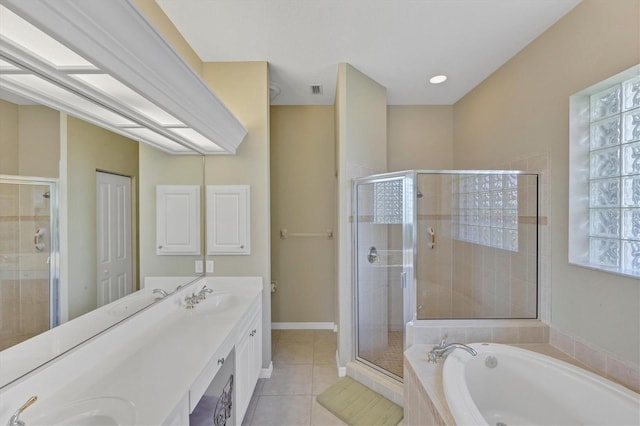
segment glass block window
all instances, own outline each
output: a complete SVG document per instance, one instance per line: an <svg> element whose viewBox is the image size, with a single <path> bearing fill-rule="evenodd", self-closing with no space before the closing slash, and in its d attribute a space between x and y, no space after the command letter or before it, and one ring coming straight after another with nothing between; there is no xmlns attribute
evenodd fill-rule
<svg viewBox="0 0 640 426"><path fill-rule="evenodd" d="M513 251L518 251L518 176L514 174L482 174L478 175L463 175L453 180L452 203L452 238L492 247Z"/></svg>
<svg viewBox="0 0 640 426"><path fill-rule="evenodd" d="M590 96L589 163L589 262L593 265L627 271L635 274L640 273L640 75L607 88Z"/></svg>
<svg viewBox="0 0 640 426"><path fill-rule="evenodd" d="M387 224L399 224L403 223L403 180L398 179L374 183L374 223Z"/></svg>

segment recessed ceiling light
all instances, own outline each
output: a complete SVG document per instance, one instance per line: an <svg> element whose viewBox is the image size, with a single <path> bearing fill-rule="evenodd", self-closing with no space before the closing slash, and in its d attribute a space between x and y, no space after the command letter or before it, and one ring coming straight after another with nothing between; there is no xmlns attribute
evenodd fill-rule
<svg viewBox="0 0 640 426"><path fill-rule="evenodd" d="M429 81L432 84L438 84L442 83L447 80L447 76L445 75L437 75L430 78Z"/></svg>

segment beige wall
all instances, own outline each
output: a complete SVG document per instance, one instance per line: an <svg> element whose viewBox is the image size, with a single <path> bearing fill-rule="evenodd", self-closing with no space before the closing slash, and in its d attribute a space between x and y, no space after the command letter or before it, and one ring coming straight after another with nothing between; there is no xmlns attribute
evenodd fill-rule
<svg viewBox="0 0 640 426"><path fill-rule="evenodd" d="M567 223L568 210L569 132L569 96L574 93L640 62L640 0L619 0L613 1L585 0L557 23L457 103L454 107L454 167L459 168L488 168L537 153L548 154L551 161L549 176L543 176L543 186L547 184L550 191L551 265L545 266L551 269L552 297L551 323L554 327L637 365L640 361L640 286L637 280L569 265Z"/></svg>
<svg viewBox="0 0 640 426"><path fill-rule="evenodd" d="M19 109L18 105L0 99L0 174L18 175L18 166L19 150L18 146L19 136Z"/></svg>
<svg viewBox="0 0 640 426"><path fill-rule="evenodd" d="M350 65L342 62L338 67L338 72L335 109L336 117L336 155L338 179L337 184L337 212L336 259L337 306L338 340L339 362L342 367L352 358L353 339L352 332L352 271L351 252L352 239L350 218L351 214L351 201L352 179L386 171L387 167L387 130L386 119L387 109L385 88Z"/></svg>
<svg viewBox="0 0 640 426"><path fill-rule="evenodd" d="M437 169L451 169L453 165L453 106L435 106L412 105L408 106L387 106L387 135L388 171Z"/></svg>
<svg viewBox="0 0 640 426"><path fill-rule="evenodd" d="M17 105L0 99L0 174L57 178L59 174L60 142L59 112L40 105Z"/></svg>
<svg viewBox="0 0 640 426"><path fill-rule="evenodd" d="M132 215L137 218L138 143L129 139L73 117L68 117L67 126L67 158L68 236L68 268L69 272L68 283L68 318L72 319L96 308L97 301L96 234L96 170L104 171L132 177ZM136 249L136 221L132 220L132 240ZM137 288L137 280L133 287Z"/></svg>
<svg viewBox="0 0 640 426"><path fill-rule="evenodd" d="M247 256L208 256L215 261L215 276L261 276L264 282L263 301L263 367L268 367L271 361L271 306L270 283L271 279L270 252L270 228L269 113L268 64L264 62L247 62L237 63L203 63L203 79L247 129L248 133L234 156L206 156L205 181L208 185L250 184L251 225L251 254Z"/></svg>
<svg viewBox="0 0 640 426"><path fill-rule="evenodd" d="M26 176L51 177L55 178L59 176L60 143L59 112L44 106L36 105L25 105L19 107L20 118L19 123L19 175Z"/></svg>
<svg viewBox="0 0 640 426"><path fill-rule="evenodd" d="M335 277L334 272L335 249L333 241L327 238L277 238L281 229L286 229L292 233L319 233L334 229L335 209L334 201L335 175L335 115L333 106L271 106L271 232L272 236L271 247L272 280L277 281L277 292L272 295L272 321L277 322L334 322Z"/></svg>
<svg viewBox="0 0 640 426"><path fill-rule="evenodd" d="M156 255L156 185L195 185L202 186L204 173L203 157L198 155L177 156L165 153L149 145L139 143L139 178L140 239L140 273L141 287L145 277L154 276L195 276L195 260L202 260L203 255ZM201 207L203 202L201 193Z"/></svg>
<svg viewBox="0 0 640 426"><path fill-rule="evenodd" d="M202 76L202 62L200 58L186 41L182 35L166 15L155 0L134 0L137 7L158 31L191 67L198 75Z"/></svg>

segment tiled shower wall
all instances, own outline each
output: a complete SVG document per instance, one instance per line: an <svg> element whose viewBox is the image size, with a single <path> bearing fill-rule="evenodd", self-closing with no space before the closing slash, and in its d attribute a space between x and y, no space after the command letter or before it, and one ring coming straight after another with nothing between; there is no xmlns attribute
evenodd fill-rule
<svg viewBox="0 0 640 426"><path fill-rule="evenodd" d="M487 209L467 209L459 205L459 197L467 196L458 194L460 184L469 181L479 192L483 181L489 188L489 181L503 183L503 175L485 175L419 174L418 185L423 195L418 201L418 319L483 318L536 318L536 276L537 270L536 247L536 213L537 197L535 176L527 175L520 176L512 185L517 194L511 210L501 208L503 191L492 191L491 210ZM472 212L476 217L475 234L465 231ZM490 222L492 226L477 227L478 213L487 213L487 226ZM513 230L507 228L506 214L512 211L513 219ZM518 241L501 237L508 232L515 232ZM495 228L494 204L498 204L499 222ZM500 195L499 204L492 199L494 194ZM477 231L487 231L486 239ZM462 239L478 240L472 243ZM494 242L496 235L501 238Z"/></svg>
<svg viewBox="0 0 640 426"><path fill-rule="evenodd" d="M50 217L49 199L42 196L49 190L48 186L26 184L0 183L0 350L18 343L48 329L50 320L49 283ZM44 245L41 250L37 250L34 243L35 233L39 227L43 233L42 241Z"/></svg>

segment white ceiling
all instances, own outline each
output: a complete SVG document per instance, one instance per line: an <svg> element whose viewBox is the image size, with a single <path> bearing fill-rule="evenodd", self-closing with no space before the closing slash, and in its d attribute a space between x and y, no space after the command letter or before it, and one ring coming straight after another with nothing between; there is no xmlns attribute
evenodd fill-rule
<svg viewBox="0 0 640 426"><path fill-rule="evenodd" d="M280 95L271 102L275 105L325 105L334 103L338 63L346 61L387 88L388 103L394 105L452 105L578 4L582 0L156 0L203 61L269 61L270 82L281 89ZM436 74L446 74L449 78L444 84L430 85L427 79ZM323 95L311 95L311 84L322 84Z"/></svg>

